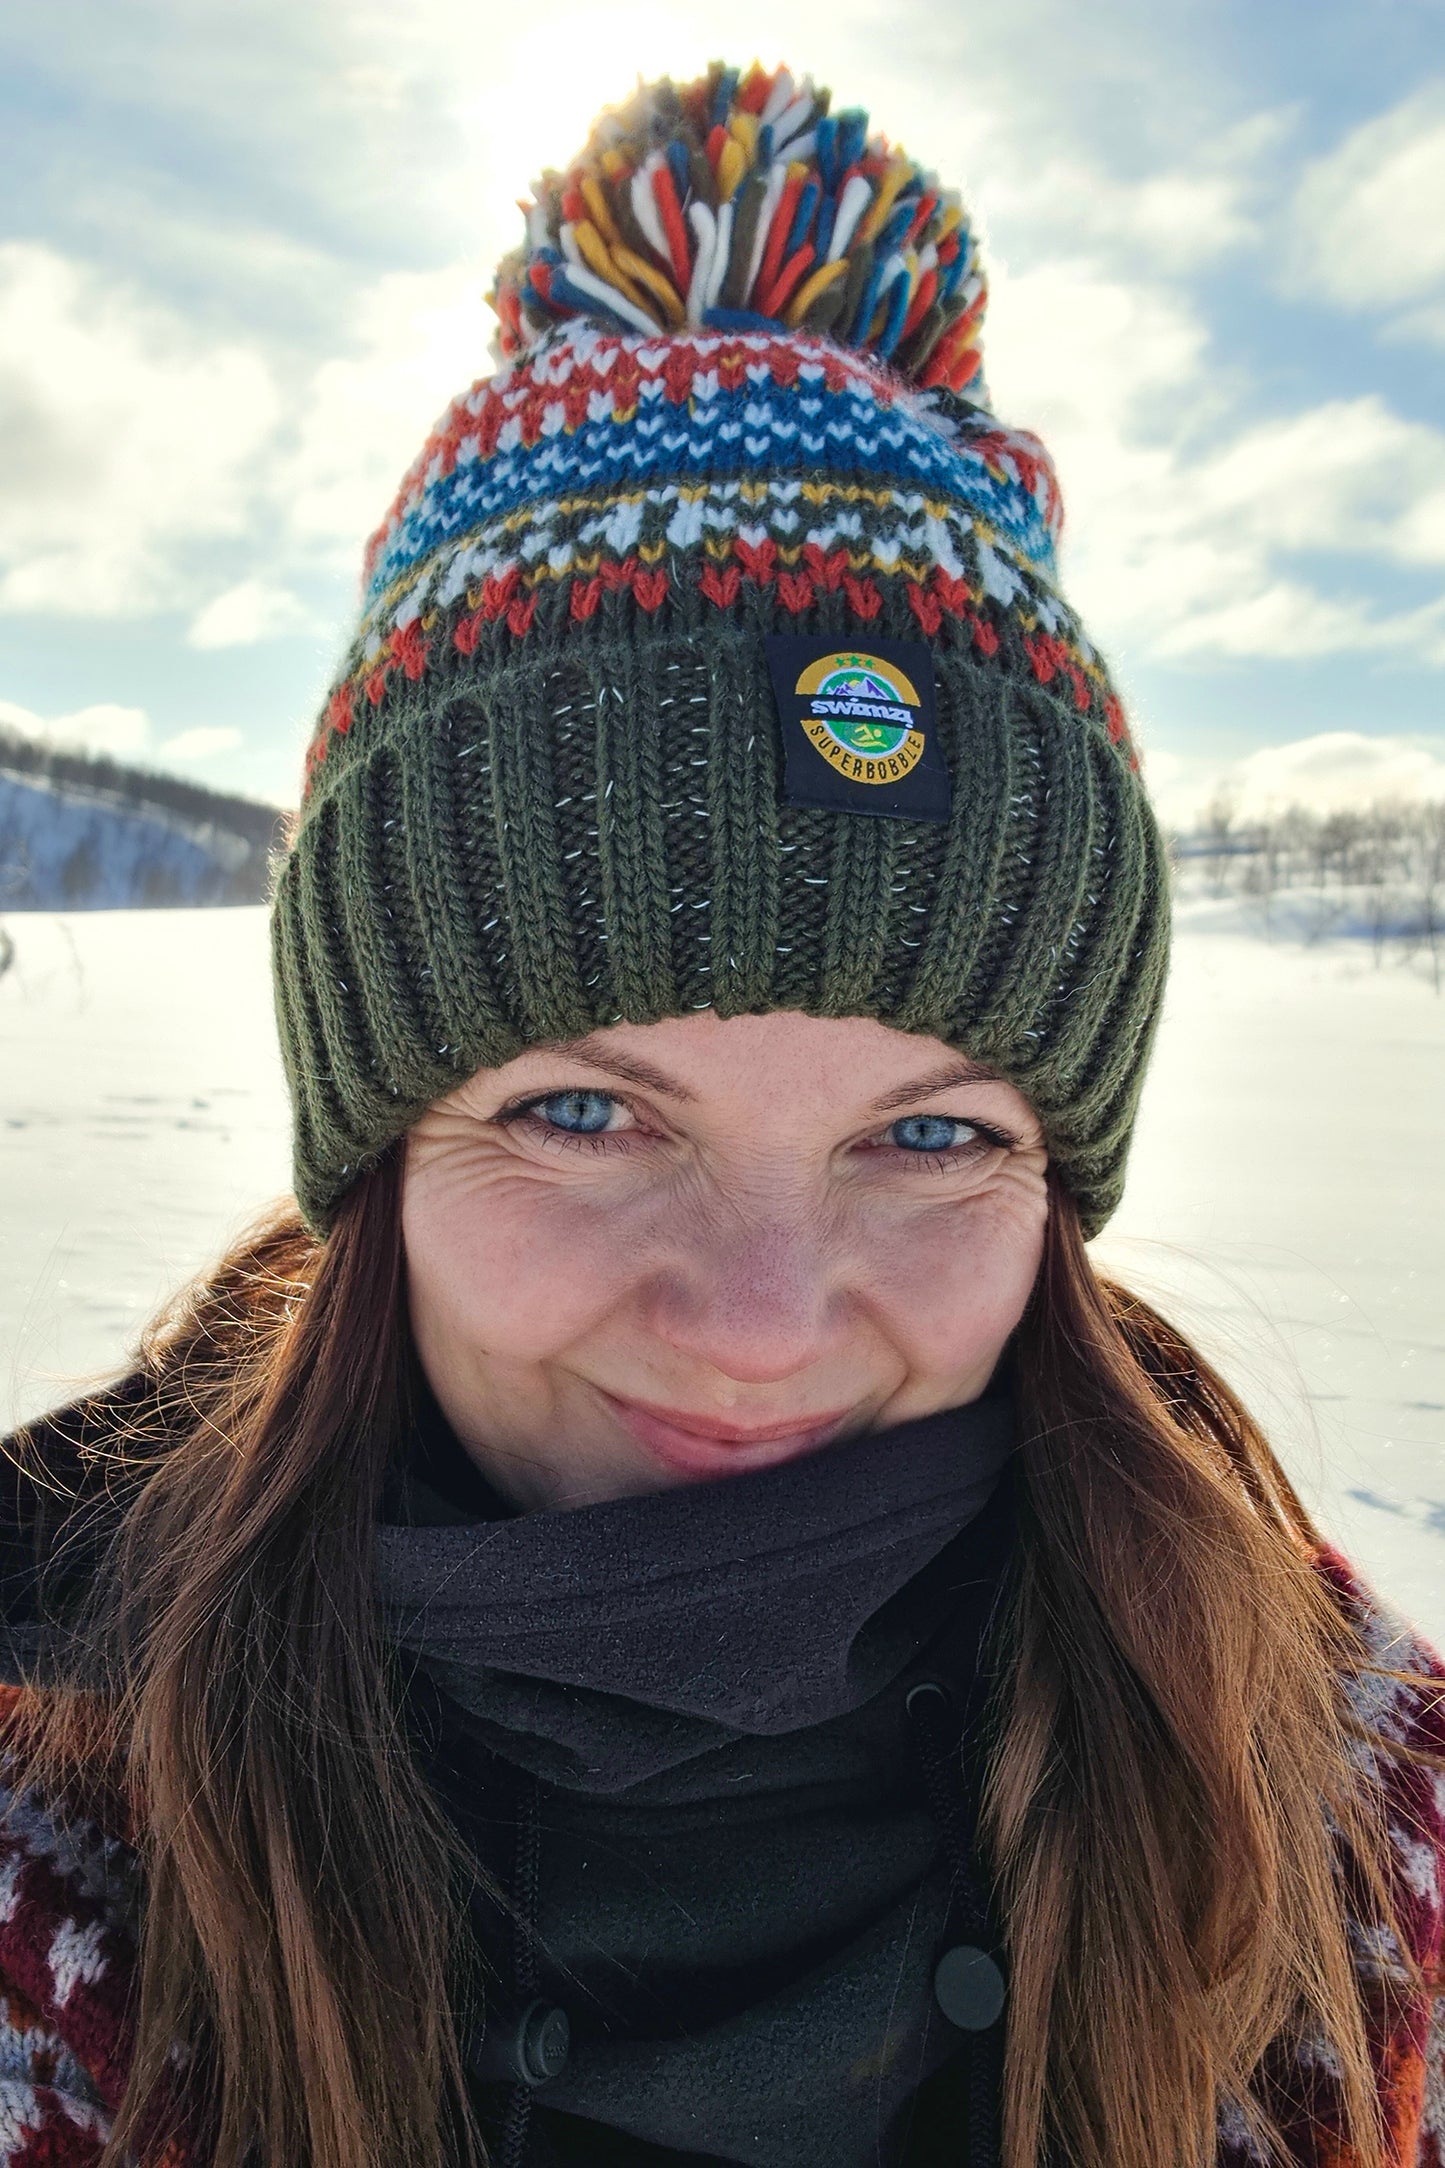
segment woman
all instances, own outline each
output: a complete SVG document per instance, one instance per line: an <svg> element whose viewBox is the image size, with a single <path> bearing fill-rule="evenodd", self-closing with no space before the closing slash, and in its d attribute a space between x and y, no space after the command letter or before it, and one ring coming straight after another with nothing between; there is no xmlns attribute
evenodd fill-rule
<svg viewBox="0 0 1445 2168"><path fill-rule="evenodd" d="M503 365L442 418L369 549L363 621L319 725L274 914L279 1021L295 1100L297 1197L161 1320L125 1382L36 1427L16 1446L3 1579L12 1668L0 1923L6 2161L274 2168L726 2164L1181 2168L1210 2159L1440 2168L1445 2120L1434 2006L1445 1832L1439 1667L1382 1622L1225 1386L1159 1315L1094 1273L1084 1246L1115 1204L1164 974L1163 857L1116 696L1055 581L1058 494L1044 450L991 416L978 372L984 284L959 202L810 86L754 68L641 91L539 195L496 287Z"/></svg>

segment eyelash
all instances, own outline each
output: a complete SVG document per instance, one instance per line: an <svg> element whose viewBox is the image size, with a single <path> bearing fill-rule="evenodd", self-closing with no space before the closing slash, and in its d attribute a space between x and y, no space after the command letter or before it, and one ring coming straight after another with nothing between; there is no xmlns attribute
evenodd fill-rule
<svg viewBox="0 0 1445 2168"><path fill-rule="evenodd" d="M884 1144L873 1149L889 1153L896 1163L908 1162L917 1169L934 1171L960 1165L979 1156L980 1145L992 1150L1015 1151L1019 1139L999 1128L972 1118L967 1124L978 1133L978 1140L937 1153L913 1151ZM557 1149L588 1149L597 1154L628 1147L628 1141L637 1132L567 1132L538 1119L533 1126L539 1141ZM500 1125L513 1126L530 1119L548 1101L567 1095L569 1087L562 1087L501 1108L494 1118ZM637 1110L617 1093L606 1093L608 1097L639 1121ZM572 1087L589 1091L592 1087Z"/></svg>
<svg viewBox="0 0 1445 2168"><path fill-rule="evenodd" d="M568 1132L538 1119L532 1126L538 1140L544 1144L563 1149L588 1148L594 1152L604 1152L622 1144L628 1132ZM553 1099L568 1095L566 1086L559 1091L542 1094L500 1109L494 1118L499 1125L512 1127L530 1119L539 1107ZM636 1119L636 1112L627 1102L617 1099L617 1104L626 1106Z"/></svg>
<svg viewBox="0 0 1445 2168"><path fill-rule="evenodd" d="M1017 1148L1018 1139L1003 1130L974 1118L967 1118L967 1126L977 1132L975 1140L937 1153L924 1152L886 1145L877 1148L886 1151L900 1164L906 1162L916 1167L936 1169L960 1165L984 1155L987 1150L1011 1151Z"/></svg>

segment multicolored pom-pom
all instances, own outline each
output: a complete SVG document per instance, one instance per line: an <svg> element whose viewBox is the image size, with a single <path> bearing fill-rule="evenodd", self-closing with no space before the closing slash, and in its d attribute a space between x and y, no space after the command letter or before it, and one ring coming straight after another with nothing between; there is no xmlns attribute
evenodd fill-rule
<svg viewBox="0 0 1445 2168"><path fill-rule="evenodd" d="M603 114L579 160L564 174L545 172L526 205L527 241L500 264L492 294L503 357L522 352L570 319L589 319L615 331L649 334L694 330L796 330L875 354L916 383L983 400L980 341L987 291L975 237L960 199L883 138L870 135L863 111L829 112L829 93L756 63L744 73L715 63L696 83L642 85L630 101Z"/></svg>

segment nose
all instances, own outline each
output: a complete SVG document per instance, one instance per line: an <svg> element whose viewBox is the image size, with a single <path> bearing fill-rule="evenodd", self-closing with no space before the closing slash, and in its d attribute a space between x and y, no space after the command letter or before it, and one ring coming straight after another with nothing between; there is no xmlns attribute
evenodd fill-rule
<svg viewBox="0 0 1445 2168"><path fill-rule="evenodd" d="M844 1298L836 1263L814 1231L800 1225L750 1222L733 1228L698 1254L676 1262L653 1283L647 1326L676 1351L741 1385L763 1385L791 1378L836 1348L843 1326Z"/></svg>

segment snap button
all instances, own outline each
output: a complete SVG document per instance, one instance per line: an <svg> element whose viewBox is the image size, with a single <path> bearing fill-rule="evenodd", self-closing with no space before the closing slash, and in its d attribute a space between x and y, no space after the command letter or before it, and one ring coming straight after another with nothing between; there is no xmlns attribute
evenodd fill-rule
<svg viewBox="0 0 1445 2168"><path fill-rule="evenodd" d="M960 2030L978 2034L987 2030L1001 2017L1006 1999L1004 1976L998 1962L986 1951L974 1945L959 1945L945 1952L936 1966L934 1977L934 1996L945 2017Z"/></svg>
<svg viewBox="0 0 1445 2168"><path fill-rule="evenodd" d="M570 2053L570 2022L564 2009L538 2000L522 2013L517 2025L517 2058L519 2075L526 2084L537 2086L556 2078L566 2066Z"/></svg>
<svg viewBox="0 0 1445 2168"><path fill-rule="evenodd" d="M472 2068L481 2082L519 2082L534 2089L556 2079L566 2066L570 2053L570 2022L564 2009L537 1998L513 2021L489 2025L471 2055Z"/></svg>

